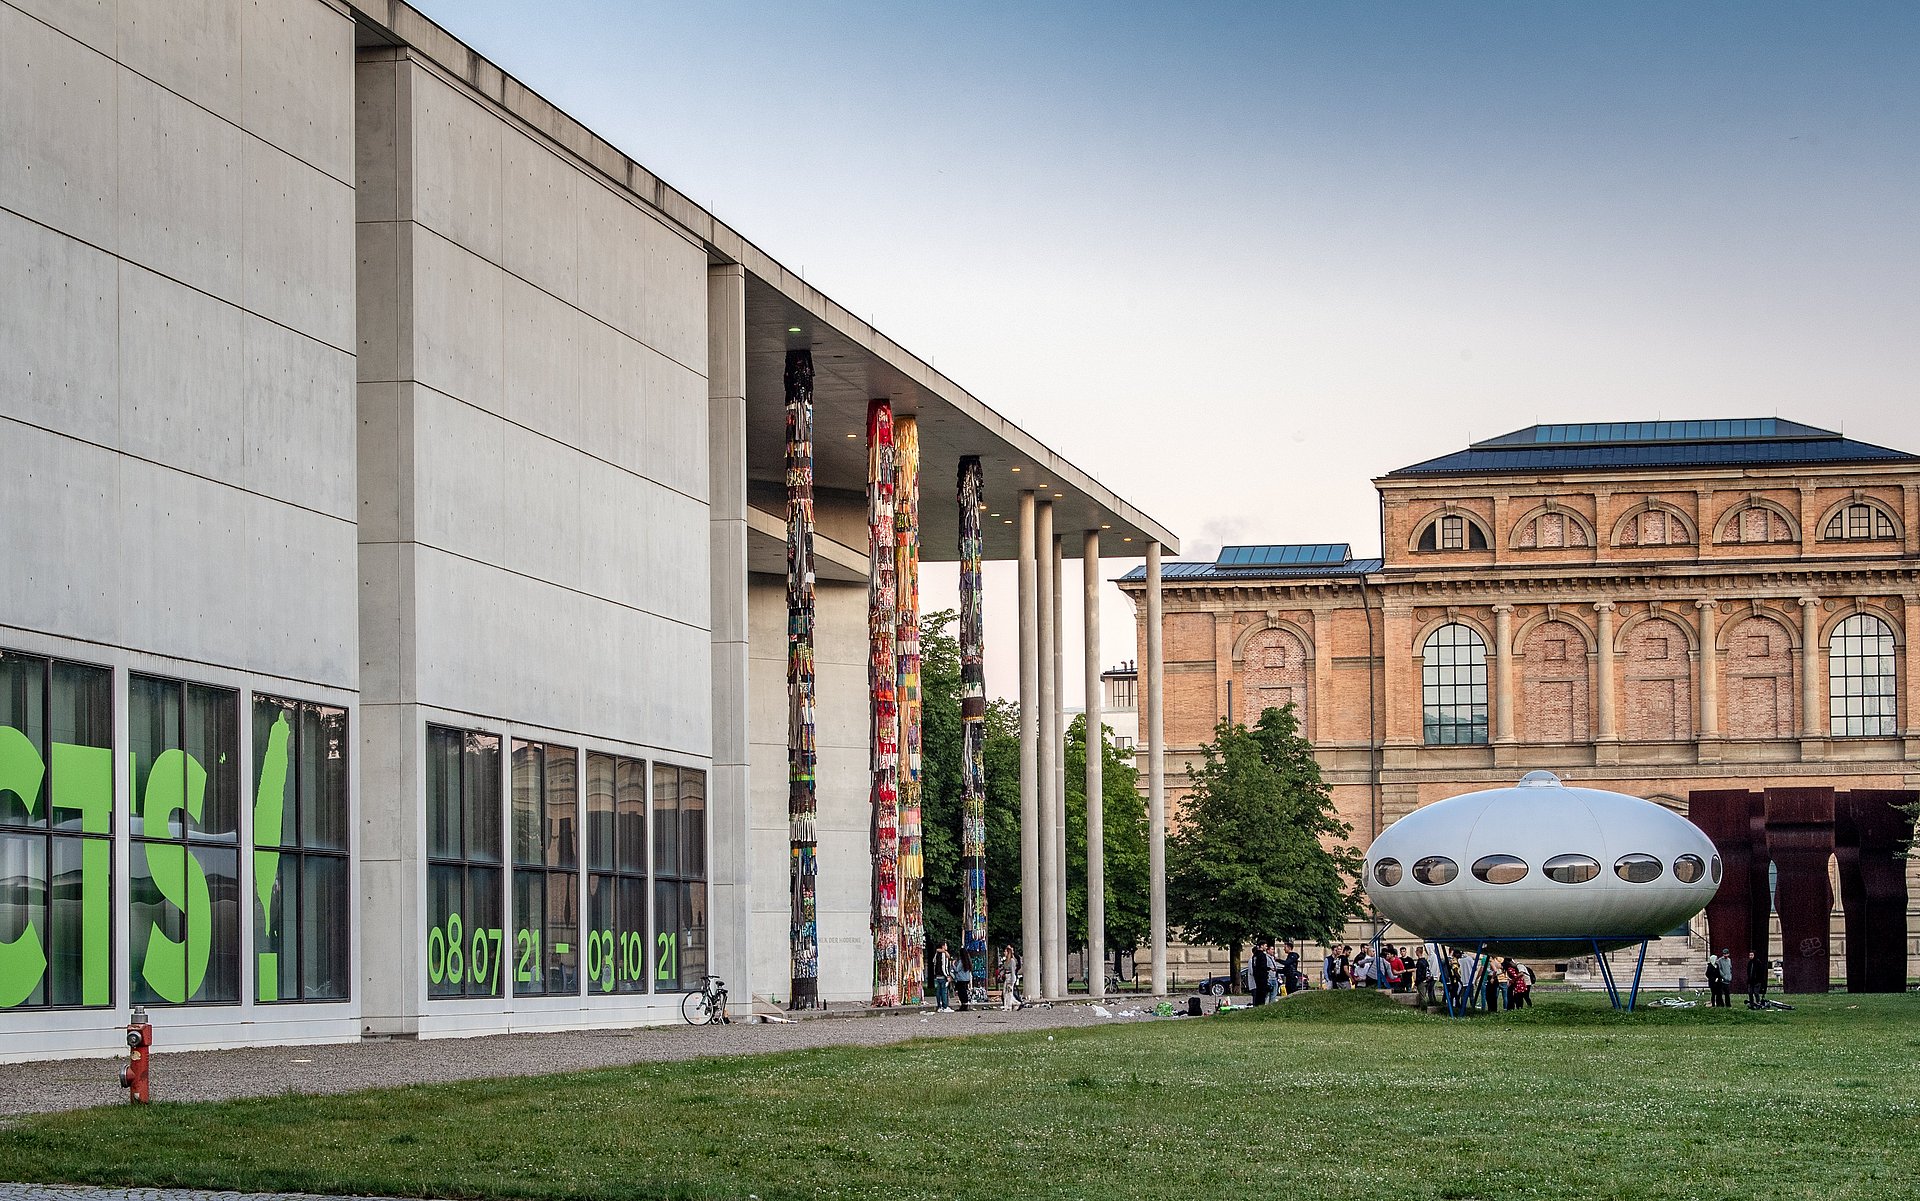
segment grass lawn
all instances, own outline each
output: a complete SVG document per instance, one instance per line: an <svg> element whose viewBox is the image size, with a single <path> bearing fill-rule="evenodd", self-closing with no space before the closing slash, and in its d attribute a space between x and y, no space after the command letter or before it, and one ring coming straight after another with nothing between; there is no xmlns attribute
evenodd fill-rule
<svg viewBox="0 0 1920 1201"><path fill-rule="evenodd" d="M1655 1009L1617 1016L1593 996L1544 997L1534 1010L1463 1021L1420 1015L1372 995L1314 993L1259 1012L1152 1023L1121 1021L1093 1028L639 1066L572 1075L311 1097L109 1108L28 1119L0 1129L0 1180L467 1197L962 1197L1001 1200L1042 1196L1126 1199L1611 1197L1616 1198L1920 1198L1920 997L1807 997L1794 1013Z"/></svg>

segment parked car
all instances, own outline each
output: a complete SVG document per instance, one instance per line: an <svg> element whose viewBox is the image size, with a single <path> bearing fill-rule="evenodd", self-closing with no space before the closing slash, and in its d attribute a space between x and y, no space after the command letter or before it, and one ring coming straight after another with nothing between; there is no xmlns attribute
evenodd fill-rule
<svg viewBox="0 0 1920 1201"><path fill-rule="evenodd" d="M1251 993L1252 987L1250 968L1244 967L1240 970L1238 987L1234 986L1234 976L1224 973L1210 976L1200 982L1197 988L1197 992L1217 997L1224 996L1230 991L1241 993Z"/></svg>

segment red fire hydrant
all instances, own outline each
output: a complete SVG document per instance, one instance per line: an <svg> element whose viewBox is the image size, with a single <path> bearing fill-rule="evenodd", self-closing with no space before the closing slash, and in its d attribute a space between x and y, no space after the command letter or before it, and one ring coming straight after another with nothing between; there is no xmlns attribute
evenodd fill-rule
<svg viewBox="0 0 1920 1201"><path fill-rule="evenodd" d="M126 1040L130 1049L128 1066L121 1073L121 1086L129 1090L130 1100L137 1105L150 1103L149 1063L153 1038L152 1026L144 1007L136 1007L126 1031Z"/></svg>

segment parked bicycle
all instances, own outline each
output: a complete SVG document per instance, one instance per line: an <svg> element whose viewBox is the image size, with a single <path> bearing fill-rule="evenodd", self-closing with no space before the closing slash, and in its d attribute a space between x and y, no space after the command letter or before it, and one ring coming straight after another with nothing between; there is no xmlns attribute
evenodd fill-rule
<svg viewBox="0 0 1920 1201"><path fill-rule="evenodd" d="M704 976L701 991L684 994L681 1006L682 1015L689 1024L731 1024L726 1009L728 995L723 980L715 976Z"/></svg>

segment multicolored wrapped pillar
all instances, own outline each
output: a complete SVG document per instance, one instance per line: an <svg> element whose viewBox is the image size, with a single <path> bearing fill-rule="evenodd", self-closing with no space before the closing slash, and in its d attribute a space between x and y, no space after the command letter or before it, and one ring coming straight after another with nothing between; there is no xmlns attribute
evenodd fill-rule
<svg viewBox="0 0 1920 1201"><path fill-rule="evenodd" d="M900 1004L918 1005L924 1001L925 969L925 939L923 897L924 865L921 808L921 716L918 575L919 568L918 489L919 452L916 419L901 415L894 423L894 492L897 625L896 629L897 697L899 720L899 798Z"/></svg>
<svg viewBox="0 0 1920 1201"><path fill-rule="evenodd" d="M961 865L963 878L962 915L963 950L979 983L988 980L984 752L986 706L983 657L982 564L983 548L981 526L983 479L979 457L969 456L960 460L957 484L960 572L960 605L961 702L963 727Z"/></svg>
<svg viewBox="0 0 1920 1201"><path fill-rule="evenodd" d="M888 400L870 401L867 421L869 489L869 589L872 897L871 924L873 947L872 1005L888 1008L900 1004L899 954L900 916L898 881L898 733L896 636L895 481L892 411Z"/></svg>
<svg viewBox="0 0 1920 1201"><path fill-rule="evenodd" d="M814 647L813 478L812 415L813 367L810 350L789 350L785 365L787 524L787 589L789 628L789 788L791 916L791 1009L818 1006L817 836Z"/></svg>

